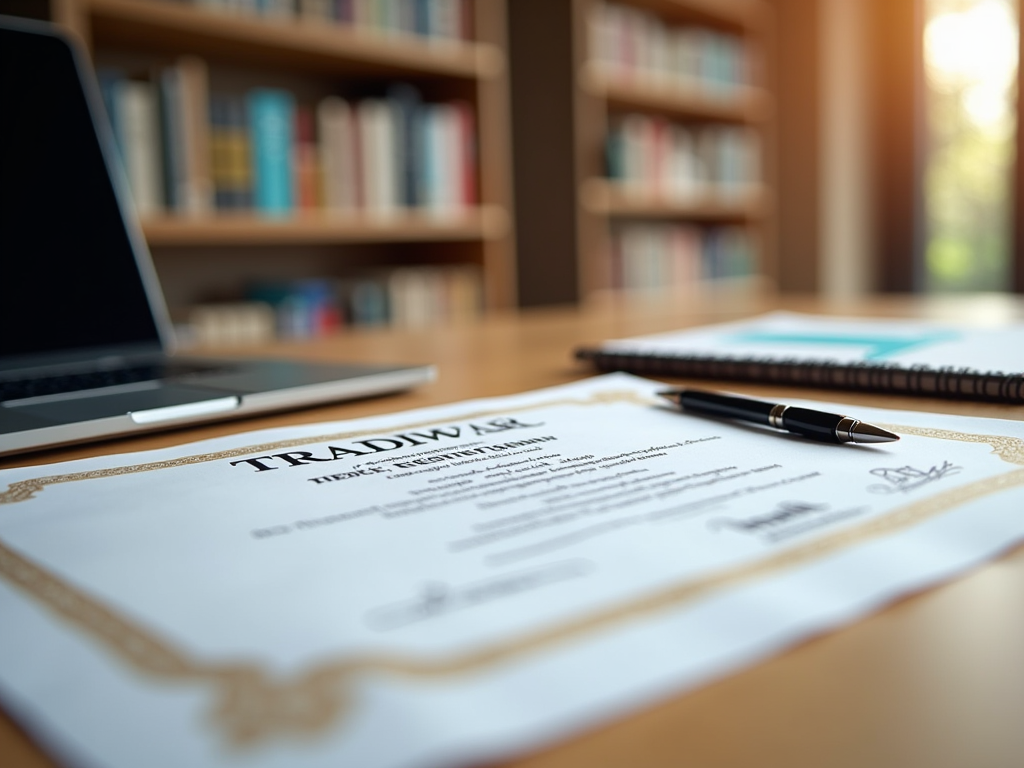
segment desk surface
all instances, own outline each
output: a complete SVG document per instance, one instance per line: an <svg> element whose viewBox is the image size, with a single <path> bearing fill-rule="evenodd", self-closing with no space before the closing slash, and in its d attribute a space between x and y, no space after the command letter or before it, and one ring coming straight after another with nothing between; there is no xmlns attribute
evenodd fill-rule
<svg viewBox="0 0 1024 768"><path fill-rule="evenodd" d="M1018 549L960 579L901 601L861 622L809 641L745 671L509 764L518 768L566 768L570 766L786 766L790 768L865 766L995 767L1024 765L1024 580L1024 549ZM259 353L306 360L433 363L439 366L439 381L403 394L17 457L0 458L0 468L155 448L253 429L367 416L478 397L502 395L574 381L591 373L573 362L570 352L577 344L733 319L777 308L851 315L921 317L977 323L1024 319L1024 301L992 296L930 300L893 297L829 305L810 299L769 300L696 297L688 303L624 302L579 310L555 309L497 316L473 326L420 332L368 331L309 342L261 348ZM864 405L1022 420L1024 407L729 383L722 386L768 398L817 397ZM11 768L54 765L0 712L0 765Z"/></svg>

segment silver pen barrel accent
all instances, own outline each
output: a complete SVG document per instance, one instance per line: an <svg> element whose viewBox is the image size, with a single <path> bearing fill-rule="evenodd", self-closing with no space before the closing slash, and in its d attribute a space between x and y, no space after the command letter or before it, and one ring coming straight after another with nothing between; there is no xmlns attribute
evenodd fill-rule
<svg viewBox="0 0 1024 768"><path fill-rule="evenodd" d="M848 421L854 422L846 428L843 434L839 432L844 426L842 421L837 427L836 432L837 436L841 441L859 444L873 444L891 442L899 440L899 436L882 428L854 419L845 416L843 422Z"/></svg>

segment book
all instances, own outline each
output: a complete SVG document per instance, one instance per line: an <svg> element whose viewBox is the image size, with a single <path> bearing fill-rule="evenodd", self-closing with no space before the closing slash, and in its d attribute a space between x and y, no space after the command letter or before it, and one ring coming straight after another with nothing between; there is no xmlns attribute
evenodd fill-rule
<svg viewBox="0 0 1024 768"><path fill-rule="evenodd" d="M839 318L779 312L747 320L642 337L610 341L577 349L575 356L602 371L623 371L659 376L729 380L1015 403L1024 403L1024 324L979 328L897 319L876 320Z"/></svg>
<svg viewBox="0 0 1024 768"><path fill-rule="evenodd" d="M208 82L207 66L203 60L193 56L183 56L173 65L162 70L159 75L160 111L163 156L164 198L168 209L179 213L198 214L208 213L214 206L214 183L212 179Z"/></svg>
<svg viewBox="0 0 1024 768"><path fill-rule="evenodd" d="M116 115L120 118L115 135L119 137L125 169L135 206L139 215L145 216L160 213L163 208L163 174L159 134L159 112L157 91L152 83L129 80L121 80L115 88Z"/></svg>
<svg viewBox="0 0 1024 768"><path fill-rule="evenodd" d="M397 83L388 88L388 99L394 112L396 135L396 155L399 159L400 191L400 203L406 207L413 208L419 205L421 163L420 156L421 145L417 138L420 130L420 119L422 108L422 98L418 89L406 83Z"/></svg>
<svg viewBox="0 0 1024 768"><path fill-rule="evenodd" d="M323 179L323 202L326 210L338 213L351 213L359 206L358 179L357 140L352 108L349 102L337 96L331 96L322 100L317 107L317 119L320 138L320 154Z"/></svg>
<svg viewBox="0 0 1024 768"><path fill-rule="evenodd" d="M390 319L389 297L383 278L364 277L347 282L343 288L347 310L346 319L351 325L360 327L375 326L386 326Z"/></svg>
<svg viewBox="0 0 1024 768"><path fill-rule="evenodd" d="M169 211L184 210L186 197L185 193L187 166L184 154L184 145L185 141L181 119L182 103L179 70L174 67L168 67L159 72L160 125L165 204Z"/></svg>
<svg viewBox="0 0 1024 768"><path fill-rule="evenodd" d="M360 134L361 188L364 194L363 201L365 210L370 214L382 218L394 215L398 208L398 189L395 150L397 145L395 135L395 116L388 102L383 99L372 98L360 101L356 109L358 128Z"/></svg>
<svg viewBox="0 0 1024 768"><path fill-rule="evenodd" d="M210 113L211 168L215 195L215 205L218 210L245 210L251 205L251 192L252 172L245 105L241 97L216 95L211 98Z"/></svg>
<svg viewBox="0 0 1024 768"><path fill-rule="evenodd" d="M456 138L455 143L455 161L451 172L458 189L456 197L457 205L464 207L471 207L477 203L477 150L474 112L470 104L464 101L457 101L453 103Z"/></svg>
<svg viewBox="0 0 1024 768"><path fill-rule="evenodd" d="M314 127L315 118L311 107L302 104L295 112L295 142L293 154L294 174L294 186L297 208L304 210L312 210L320 207L322 201L321 168Z"/></svg>
<svg viewBox="0 0 1024 768"><path fill-rule="evenodd" d="M248 93L248 112L250 123L250 137L254 178L254 206L262 213L270 215L287 215L293 211L294 203L292 152L295 104L293 95L286 90L257 88Z"/></svg>
<svg viewBox="0 0 1024 768"><path fill-rule="evenodd" d="M176 64L179 74L178 82L181 89L180 115L182 134L184 141L184 160L186 164L184 194L184 211L191 214L205 214L212 210L214 202L214 190L211 169L208 69L204 60L195 56L181 56Z"/></svg>

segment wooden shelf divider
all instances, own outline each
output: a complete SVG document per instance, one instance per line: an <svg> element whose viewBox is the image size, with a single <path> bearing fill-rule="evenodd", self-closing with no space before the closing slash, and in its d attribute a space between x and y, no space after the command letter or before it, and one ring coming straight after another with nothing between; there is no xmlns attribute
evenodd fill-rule
<svg viewBox="0 0 1024 768"><path fill-rule="evenodd" d="M440 242L497 240L507 235L509 223L506 211L498 206L483 206L469 211L436 216L418 213L397 213L393 216L313 214L297 214L292 217L277 219L247 214L229 214L209 217L165 216L146 219L141 222L144 234L150 246L239 246L262 245L326 245L391 242Z"/></svg>
<svg viewBox="0 0 1024 768"><path fill-rule="evenodd" d="M767 214L768 192L762 184L743 192L727 196L717 195L706 195L694 199L676 200L649 194L642 190L632 190L621 184L598 178L585 180L579 196L586 211L598 216L655 219L682 219L703 222L753 222Z"/></svg>
<svg viewBox="0 0 1024 768"><path fill-rule="evenodd" d="M606 100L609 109L615 111L638 110L686 119L713 120L729 122L758 123L770 117L771 101L766 89L747 85L732 92L717 95L701 88L684 88L677 84L641 77L623 78L604 72L599 65L589 62L580 71L580 86L594 97Z"/></svg>

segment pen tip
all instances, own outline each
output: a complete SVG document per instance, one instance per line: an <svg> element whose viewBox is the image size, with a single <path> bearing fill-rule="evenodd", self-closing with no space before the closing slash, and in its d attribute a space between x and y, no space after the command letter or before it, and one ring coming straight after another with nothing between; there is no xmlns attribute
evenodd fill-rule
<svg viewBox="0 0 1024 768"><path fill-rule="evenodd" d="M679 395L681 394L681 390L665 390L657 392L657 395L664 398L674 402L678 402Z"/></svg>
<svg viewBox="0 0 1024 768"><path fill-rule="evenodd" d="M852 442L859 444L871 444L884 443L897 441L901 438L896 434L876 426L862 422L858 422L850 431L849 434Z"/></svg>

